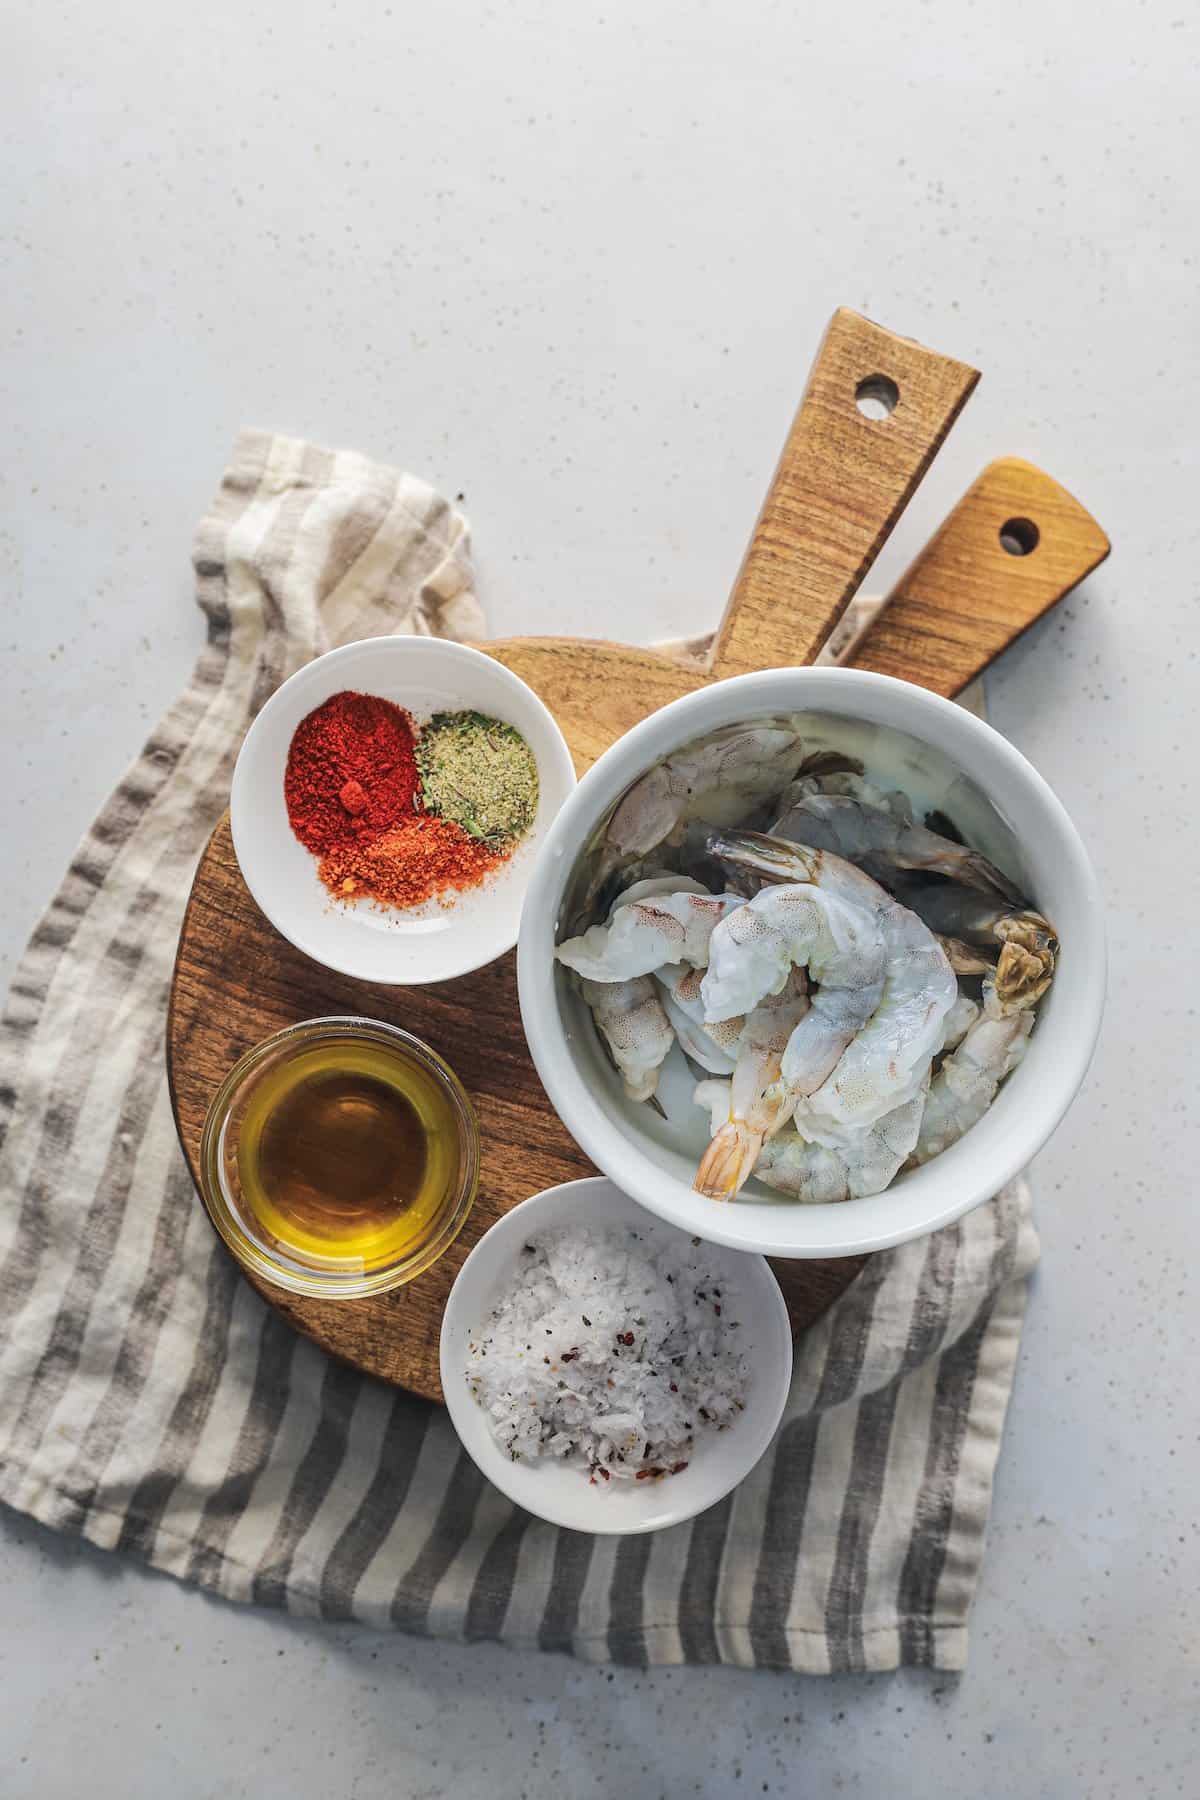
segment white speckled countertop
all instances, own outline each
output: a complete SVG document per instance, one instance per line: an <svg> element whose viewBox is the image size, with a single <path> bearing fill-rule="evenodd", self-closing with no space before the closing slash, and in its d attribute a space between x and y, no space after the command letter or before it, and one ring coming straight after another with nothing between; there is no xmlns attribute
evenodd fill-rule
<svg viewBox="0 0 1200 1800"><path fill-rule="evenodd" d="M275 1794L425 1797L844 1793L922 1799L1196 1794L1197 1564L1195 969L1198 519L1195 107L1200 18L1176 0L1091 8L1016 0L999 14L972 0L819 8L767 3L350 5L350 0L208 0L192 8L14 0L0 70L3 456L0 460L4 683L0 924L6 973L86 821L183 677L202 635L190 594L189 539L239 424L275 426L399 461L466 501L495 630L595 629L637 640L694 629L718 615L826 315L843 302L982 368L985 379L870 584L883 585L992 454L1025 453L1077 491L1115 540L1112 561L995 671L992 716L1058 788L1090 844L1111 901L1112 991L1104 1039L1086 1090L1035 1170L1042 1244L966 1675L815 1681L702 1669L643 1674L313 1626L225 1605L1 1516L0 1763L5 1800Z"/></svg>

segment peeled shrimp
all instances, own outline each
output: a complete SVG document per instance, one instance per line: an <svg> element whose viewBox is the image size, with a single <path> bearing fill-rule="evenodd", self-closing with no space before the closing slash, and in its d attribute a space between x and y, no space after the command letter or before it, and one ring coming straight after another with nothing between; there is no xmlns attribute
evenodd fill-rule
<svg viewBox="0 0 1200 1800"><path fill-rule="evenodd" d="M914 1097L861 1132L829 1133L829 1143L811 1141L791 1126L764 1141L753 1172L763 1183L804 1203L835 1203L884 1191L914 1149L925 1101L924 1086ZM720 1130L730 1107L730 1083L712 1080L697 1085L692 1100L710 1111L713 1132Z"/></svg>
<svg viewBox="0 0 1200 1800"><path fill-rule="evenodd" d="M924 1163L957 1142L980 1118L992 1103L1001 1082L1022 1059L1035 1018L1031 1011L1021 1011L999 1018L981 1016L968 1030L956 1051L947 1058L931 1084L911 1158L916 1164Z"/></svg>
<svg viewBox="0 0 1200 1800"><path fill-rule="evenodd" d="M1004 1016L1032 1008L1051 985L1059 943L1050 922L1034 910L997 901L956 883L905 881L897 884L896 895L936 932L951 934L969 944L1000 949L996 968L985 975L985 1003L991 1012Z"/></svg>
<svg viewBox="0 0 1200 1800"><path fill-rule="evenodd" d="M873 915L816 885L793 883L765 888L726 917L711 935L708 969L701 986L706 1019L717 1020L752 1011L764 999L782 991L794 967L804 967L819 985L809 1008L792 1033L783 1056L781 1076L792 1099L811 1093L824 1082L853 1038L871 1016L883 992L886 958L883 936Z"/></svg>
<svg viewBox="0 0 1200 1800"><path fill-rule="evenodd" d="M945 1019L958 997L957 981L939 942L917 916L904 907L861 870L837 856L755 833L718 833L710 841L721 861L750 867L773 882L810 882L872 923L883 948L883 961L874 1001L847 1038L834 1064L811 1086L796 1078L803 1065L800 1027L783 1058L782 1079L811 1101L805 1111L859 1127L869 1125L911 1099L926 1077L932 1057L942 1045ZM712 936L709 973L702 989L707 999L717 966L718 938L735 926L740 914L734 913ZM759 906L770 892L793 892L787 887L763 890L748 906ZM814 1013L821 1004L821 990L813 1000ZM810 961L810 973L821 976Z"/></svg>
<svg viewBox="0 0 1200 1800"><path fill-rule="evenodd" d="M835 853L889 882L895 870L916 870L944 875L998 899L1019 905L1023 899L1014 884L982 854L880 808L845 795L818 793L799 799L782 813L771 834Z"/></svg>
<svg viewBox="0 0 1200 1800"><path fill-rule="evenodd" d="M968 996L960 995L947 1014L944 1023L943 1051L953 1050L958 1046L981 1015L981 1006Z"/></svg>
<svg viewBox="0 0 1200 1800"><path fill-rule="evenodd" d="M869 1196L885 1190L911 1153L917 1138L926 1099L924 1083L916 1094L860 1132L846 1134L840 1144L807 1141L802 1130L784 1132L764 1144L755 1173L767 1185L805 1202L829 1202Z"/></svg>
<svg viewBox="0 0 1200 1800"><path fill-rule="evenodd" d="M752 1172L763 1143L787 1120L790 1096L779 1080L783 1056L792 1034L810 1007L804 970L793 966L781 993L765 997L744 1020L730 1085L727 1117L714 1125L712 1139L700 1163L694 1185L699 1192L714 1198L731 1199Z"/></svg>
<svg viewBox="0 0 1200 1800"><path fill-rule="evenodd" d="M682 964L667 964L653 973L664 1007L684 1052L711 1074L727 1075L732 1073L745 1020L740 1015L730 1020L709 1025L705 1022L700 994L702 971Z"/></svg>
<svg viewBox="0 0 1200 1800"><path fill-rule="evenodd" d="M643 898L619 899L607 924L597 925L557 946L556 958L591 982L616 982L651 973L666 963L685 963L696 968L707 965L710 939L717 923L743 901L740 895L715 896L695 891L650 893Z"/></svg>
<svg viewBox="0 0 1200 1800"><path fill-rule="evenodd" d="M605 834L605 861L610 869L622 860L645 855L667 839L681 823L703 810L718 824L743 818L750 806L780 791L797 771L803 756L802 740L789 723L727 727L678 750L636 781L616 807Z"/></svg>
<svg viewBox="0 0 1200 1800"><path fill-rule="evenodd" d="M675 1035L653 982L645 974L632 979L613 982L581 981L581 990L598 1029L610 1049L629 1099L639 1103L650 1099L656 1090L659 1067L671 1048Z"/></svg>

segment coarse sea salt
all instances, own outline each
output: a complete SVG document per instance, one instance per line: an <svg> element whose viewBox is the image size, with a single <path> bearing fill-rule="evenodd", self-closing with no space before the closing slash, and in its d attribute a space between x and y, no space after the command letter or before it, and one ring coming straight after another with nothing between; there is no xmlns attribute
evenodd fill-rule
<svg viewBox="0 0 1200 1800"><path fill-rule="evenodd" d="M469 1339L466 1380L502 1449L515 1461L559 1460L578 1465L594 1482L622 1478L644 1480L678 1472L690 1461L695 1436L727 1426L743 1408L750 1375L739 1347L740 1319L710 1254L700 1241L641 1228L567 1227L532 1237L523 1247L508 1290Z"/></svg>

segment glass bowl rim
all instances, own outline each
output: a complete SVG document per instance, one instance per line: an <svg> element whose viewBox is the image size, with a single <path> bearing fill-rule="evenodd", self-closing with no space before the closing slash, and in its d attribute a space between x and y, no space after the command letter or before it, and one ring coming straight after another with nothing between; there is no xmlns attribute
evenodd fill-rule
<svg viewBox="0 0 1200 1800"><path fill-rule="evenodd" d="M200 1197L212 1225L243 1271L289 1293L331 1300L365 1298L406 1284L432 1267L458 1236L475 1202L479 1182L480 1140L476 1113L466 1089L452 1067L421 1038L399 1026L361 1014L335 1014L301 1020L277 1030L242 1054L225 1075L208 1109L201 1135L198 1163ZM455 1192L433 1234L416 1251L366 1275L307 1273L280 1262L267 1247L250 1235L228 1193L218 1150L222 1130L247 1077L274 1052L296 1039L300 1044L326 1036L374 1036L402 1050L434 1077L450 1102L458 1126L459 1170Z"/></svg>

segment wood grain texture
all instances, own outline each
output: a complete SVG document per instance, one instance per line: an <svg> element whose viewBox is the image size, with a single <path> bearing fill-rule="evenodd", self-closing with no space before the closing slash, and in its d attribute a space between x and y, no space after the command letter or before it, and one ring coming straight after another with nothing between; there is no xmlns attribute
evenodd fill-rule
<svg viewBox="0 0 1200 1800"><path fill-rule="evenodd" d="M1015 457L990 463L893 589L879 614L846 660L846 666L902 677L948 697L958 694L986 665L1103 561L1112 547L1100 525L1068 491L1036 466ZM1014 523L1013 544L1036 542L1023 554L1011 554L1002 543L1002 531Z"/></svg>
<svg viewBox="0 0 1200 1800"><path fill-rule="evenodd" d="M977 371L901 337L843 308L832 316L712 648L709 671L718 676L813 663L980 378ZM855 400L861 383L880 378L893 384L899 398L886 418L866 417Z"/></svg>
<svg viewBox="0 0 1200 1800"><path fill-rule="evenodd" d="M546 1187L596 1173L549 1105L528 1052L519 1015L514 954L460 981L407 989L367 984L326 971L280 938L254 904L239 874L226 816L218 826L198 868L180 939L167 1030L167 1061L177 1126L193 1179L198 1180L200 1137L207 1109L229 1067L245 1051L282 1026L325 1014L363 1014L399 1025L428 1041L455 1069L471 1096L479 1119L483 1155L478 1197L463 1232L434 1268L407 1286L384 1295L333 1303L292 1295L252 1276L246 1278L295 1327L330 1353L390 1383L441 1401L437 1343L446 1296L466 1254L488 1227L519 1201ZM774 1264L797 1330L818 1317L858 1271L862 1259Z"/></svg>

